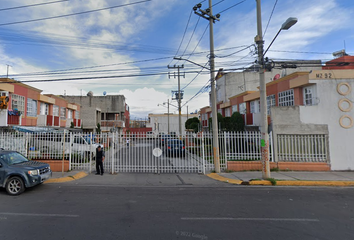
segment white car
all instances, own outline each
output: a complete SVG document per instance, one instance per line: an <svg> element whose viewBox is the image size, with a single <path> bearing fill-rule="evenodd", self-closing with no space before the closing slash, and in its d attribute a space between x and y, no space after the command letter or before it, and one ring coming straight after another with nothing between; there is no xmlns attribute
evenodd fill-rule
<svg viewBox="0 0 354 240"><path fill-rule="evenodd" d="M150 131L149 130L146 134L146 138L148 139L152 139L156 138L156 134L154 132Z"/></svg>

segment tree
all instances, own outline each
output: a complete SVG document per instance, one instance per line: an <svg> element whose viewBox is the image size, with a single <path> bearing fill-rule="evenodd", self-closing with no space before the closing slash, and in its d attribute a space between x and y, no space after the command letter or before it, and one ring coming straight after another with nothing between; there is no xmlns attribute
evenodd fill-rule
<svg viewBox="0 0 354 240"><path fill-rule="evenodd" d="M97 124L96 131L99 135L101 132L101 126L98 122Z"/></svg>
<svg viewBox="0 0 354 240"><path fill-rule="evenodd" d="M244 120L242 116L239 112L234 112L231 117L231 121L230 126L231 124L231 129L229 130L234 131L244 131L244 129L245 125Z"/></svg>
<svg viewBox="0 0 354 240"><path fill-rule="evenodd" d="M185 129L191 129L195 132L198 132L200 123L199 119L196 117L188 119L185 123Z"/></svg>

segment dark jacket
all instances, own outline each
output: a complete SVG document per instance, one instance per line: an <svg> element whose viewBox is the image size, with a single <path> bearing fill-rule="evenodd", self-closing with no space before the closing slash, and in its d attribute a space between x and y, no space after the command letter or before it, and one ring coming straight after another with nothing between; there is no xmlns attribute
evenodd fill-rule
<svg viewBox="0 0 354 240"><path fill-rule="evenodd" d="M96 151L96 157L97 161L102 161L102 157L105 157L105 154L103 150L100 151L99 152L97 148Z"/></svg>

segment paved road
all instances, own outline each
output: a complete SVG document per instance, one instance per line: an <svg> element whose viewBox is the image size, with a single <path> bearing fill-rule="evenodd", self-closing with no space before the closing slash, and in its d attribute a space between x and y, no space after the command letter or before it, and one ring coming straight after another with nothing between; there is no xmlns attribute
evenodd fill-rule
<svg viewBox="0 0 354 240"><path fill-rule="evenodd" d="M217 187L173 184L153 187L143 186L128 187L115 184L112 180L109 185L103 181L99 181L94 185L88 179L60 184L44 184L28 191L17 197L7 196L4 190L0 190L0 239L52 239L164 239L223 239L245 239L249 240L258 239L342 239L354 239L354 188L301 188L233 186L219 183ZM109 178L114 176L95 176L99 179ZM171 175L162 175L161 178L167 178Z"/></svg>

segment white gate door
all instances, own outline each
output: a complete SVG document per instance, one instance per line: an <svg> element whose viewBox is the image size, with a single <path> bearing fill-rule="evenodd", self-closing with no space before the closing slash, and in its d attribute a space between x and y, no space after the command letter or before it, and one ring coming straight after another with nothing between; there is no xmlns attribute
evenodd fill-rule
<svg viewBox="0 0 354 240"><path fill-rule="evenodd" d="M204 164L200 145L190 136L172 136L168 135L152 136L148 136L144 133L139 134L133 134L115 135L114 140L114 151L112 164L110 167L116 172L139 172L162 173L202 173Z"/></svg>

